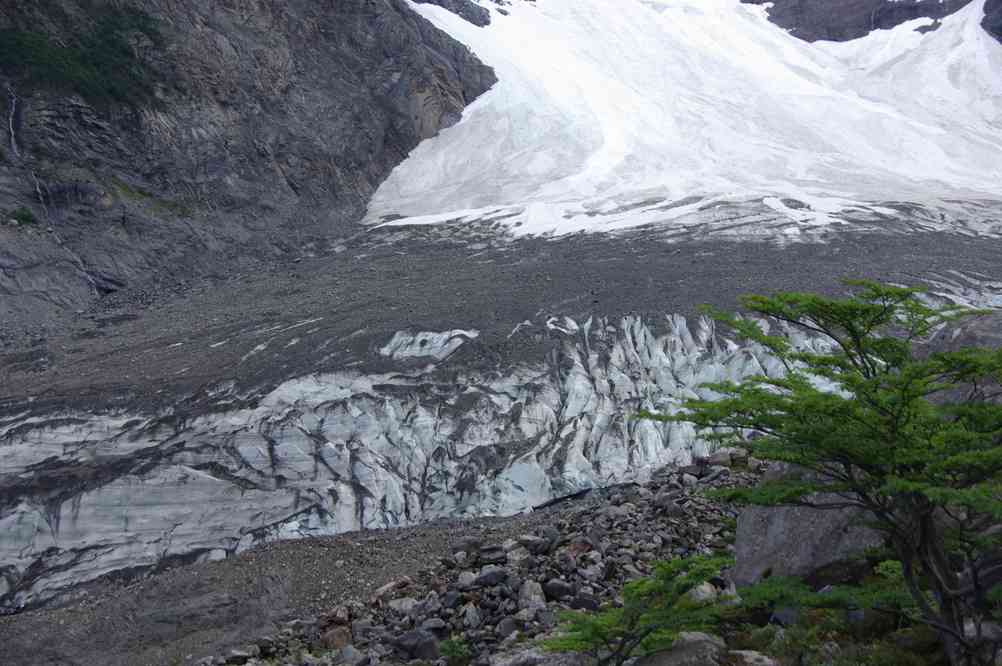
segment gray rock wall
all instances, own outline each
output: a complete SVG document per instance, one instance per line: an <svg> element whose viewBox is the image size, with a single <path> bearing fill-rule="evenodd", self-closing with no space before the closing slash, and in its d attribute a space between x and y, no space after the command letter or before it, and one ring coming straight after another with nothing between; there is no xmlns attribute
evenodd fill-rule
<svg viewBox="0 0 1002 666"><path fill-rule="evenodd" d="M864 36L875 30L888 29L910 20L925 17L937 19L952 14L968 4L971 0L840 0L836 3L831 0L741 0L749 4L770 4L768 11L771 20L796 36L807 41L825 40L846 41Z"/></svg>
<svg viewBox="0 0 1002 666"><path fill-rule="evenodd" d="M986 31L987 31L1002 42L1002 0L986 0L984 8L985 10L985 17L982 24Z"/></svg>
<svg viewBox="0 0 1002 666"><path fill-rule="evenodd" d="M494 75L465 48L410 10L405 0L206 2L191 0L134 0L116 4L140 8L155 18L163 38L162 46L133 34L133 46L153 82L156 100L130 104L97 105L65 91L19 84L0 62L0 84L10 83L14 95L0 94L0 118L5 119L0 154L0 321L6 331L49 324L64 309L85 307L94 299L129 287L139 301L201 275L222 274L283 253L304 251L314 240L348 232L379 183L421 140L458 121L465 106L495 83ZM5 3L0 10L0 30L40 31L51 40L68 41L90 29L89 2L61 0L51 3ZM39 223L25 226L6 224L11 212L21 207L30 209Z"/></svg>

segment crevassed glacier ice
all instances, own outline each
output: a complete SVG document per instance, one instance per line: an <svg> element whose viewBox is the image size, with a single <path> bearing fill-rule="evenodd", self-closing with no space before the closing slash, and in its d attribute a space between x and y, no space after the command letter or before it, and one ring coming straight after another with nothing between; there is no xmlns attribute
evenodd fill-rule
<svg viewBox="0 0 1002 666"><path fill-rule="evenodd" d="M702 319L692 330L684 317L672 316L660 322L631 316L620 320L545 318L522 325L515 336L554 336L556 353L502 371L474 371L435 363L376 374L350 370L291 379L235 410L225 387L214 393L217 404L196 415L171 410L157 413L63 413L36 409L30 403L0 419L0 444L5 462L0 510L0 608L9 609L48 598L81 583L121 569L152 566L168 558L219 557L265 540L412 524L437 517L515 513L574 490L642 477L663 463L685 462L705 448L688 425L658 423L632 418L639 409L670 411L681 398L700 394L702 383L778 370L774 361L758 346L740 346L715 336L711 323ZM418 334L425 359L449 355L457 339L474 345L472 331ZM388 344L386 351L410 348L408 344ZM412 339L398 333L397 343Z"/></svg>

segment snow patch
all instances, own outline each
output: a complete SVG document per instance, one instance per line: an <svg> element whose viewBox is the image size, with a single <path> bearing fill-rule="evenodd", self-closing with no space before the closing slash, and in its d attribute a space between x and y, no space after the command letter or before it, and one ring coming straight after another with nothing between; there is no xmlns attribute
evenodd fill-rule
<svg viewBox="0 0 1002 666"><path fill-rule="evenodd" d="M944 199L1002 199L1002 47L981 28L982 3L976 2L944 20L938 30L919 34L916 20L850 43L805 43L768 22L765 7L744 5L737 0L544 0L513 3L486 28L477 28L438 6L412 4L413 9L466 45L497 72L500 82L468 108L461 122L418 146L374 195L367 220L373 224L400 215L392 224L428 224L500 221L517 234L561 234L582 231L610 231L646 224L675 225L711 202L758 201L788 223L782 234L838 224L839 212L889 200L935 204ZM807 206L772 205L785 200L804 202Z"/></svg>

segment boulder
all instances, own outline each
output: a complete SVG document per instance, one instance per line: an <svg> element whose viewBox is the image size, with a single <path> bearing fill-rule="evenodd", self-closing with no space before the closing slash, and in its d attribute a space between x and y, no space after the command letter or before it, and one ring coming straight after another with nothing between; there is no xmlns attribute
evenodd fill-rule
<svg viewBox="0 0 1002 666"><path fill-rule="evenodd" d="M561 579L552 579L543 584L543 590L547 598L553 600L561 600L573 596L575 591L574 585Z"/></svg>
<svg viewBox="0 0 1002 666"><path fill-rule="evenodd" d="M518 594L518 604L520 609L542 609L546 607L546 603L543 588L538 582L531 580L526 580L522 585Z"/></svg>
<svg viewBox="0 0 1002 666"><path fill-rule="evenodd" d="M878 532L861 526L866 514L858 510L829 510L800 507L748 507L739 514L735 540L735 566L731 573L732 579L740 586L751 585L770 575L813 577L820 577L831 582L843 582L852 577L850 571L843 570L867 549L881 545L882 539Z"/></svg>
<svg viewBox="0 0 1002 666"><path fill-rule="evenodd" d="M635 666L719 666L727 650L725 643L720 637L700 632L682 632L676 640L671 649L643 657L637 662Z"/></svg>
<svg viewBox="0 0 1002 666"><path fill-rule="evenodd" d="M475 580L475 585L482 587L492 587L500 584L505 581L508 575L507 571L502 567L493 565L489 565L482 568Z"/></svg>
<svg viewBox="0 0 1002 666"><path fill-rule="evenodd" d="M780 666L780 662L768 656L758 652L746 650L736 650L728 653L727 657L729 666Z"/></svg>
<svg viewBox="0 0 1002 666"><path fill-rule="evenodd" d="M336 663L346 666L360 666L363 664L368 663L369 659L367 655L363 653L352 645L347 645L339 651Z"/></svg>
<svg viewBox="0 0 1002 666"><path fill-rule="evenodd" d="M489 662L490 666L582 666L582 655L549 653L537 648L526 648L522 647L511 653L501 654L491 657Z"/></svg>
<svg viewBox="0 0 1002 666"><path fill-rule="evenodd" d="M396 642L397 647L408 655L411 659L436 659L439 657L438 644L435 635L428 631L419 629L405 633L398 638Z"/></svg>

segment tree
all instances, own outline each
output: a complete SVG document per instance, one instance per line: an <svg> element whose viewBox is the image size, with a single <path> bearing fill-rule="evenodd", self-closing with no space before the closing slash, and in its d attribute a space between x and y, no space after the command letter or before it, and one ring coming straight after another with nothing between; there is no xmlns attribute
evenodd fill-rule
<svg viewBox="0 0 1002 666"><path fill-rule="evenodd" d="M719 575L721 570L734 562L722 557L693 557L658 563L652 576L630 582L623 589L623 606L605 608L598 613L570 612L564 615L563 634L547 642L547 647L552 650L587 653L591 655L598 666L621 665L637 654L644 654L669 648L682 631L705 631L715 627L727 609L716 601L699 600L689 594L693 589Z"/></svg>
<svg viewBox="0 0 1002 666"><path fill-rule="evenodd" d="M753 317L713 313L742 336L763 346L784 364L785 372L779 377L755 376L739 384L727 382L710 385L714 398L686 401L677 415L645 415L660 420L691 422L714 441L739 442L757 458L796 466L803 474L731 492L732 499L762 505L804 505L823 509L860 508L870 517L870 526L882 532L900 564L903 579L921 620L936 630L953 665L993 664L1002 642L1002 629L992 623L997 607L994 597L1002 588L1002 411L1001 404L1002 350L927 351L925 344L941 327L982 312L954 306L931 306L920 290L854 280L849 298L831 298L805 293L745 296L741 302ZM786 333L796 331L813 337L815 344L798 347Z"/></svg>

